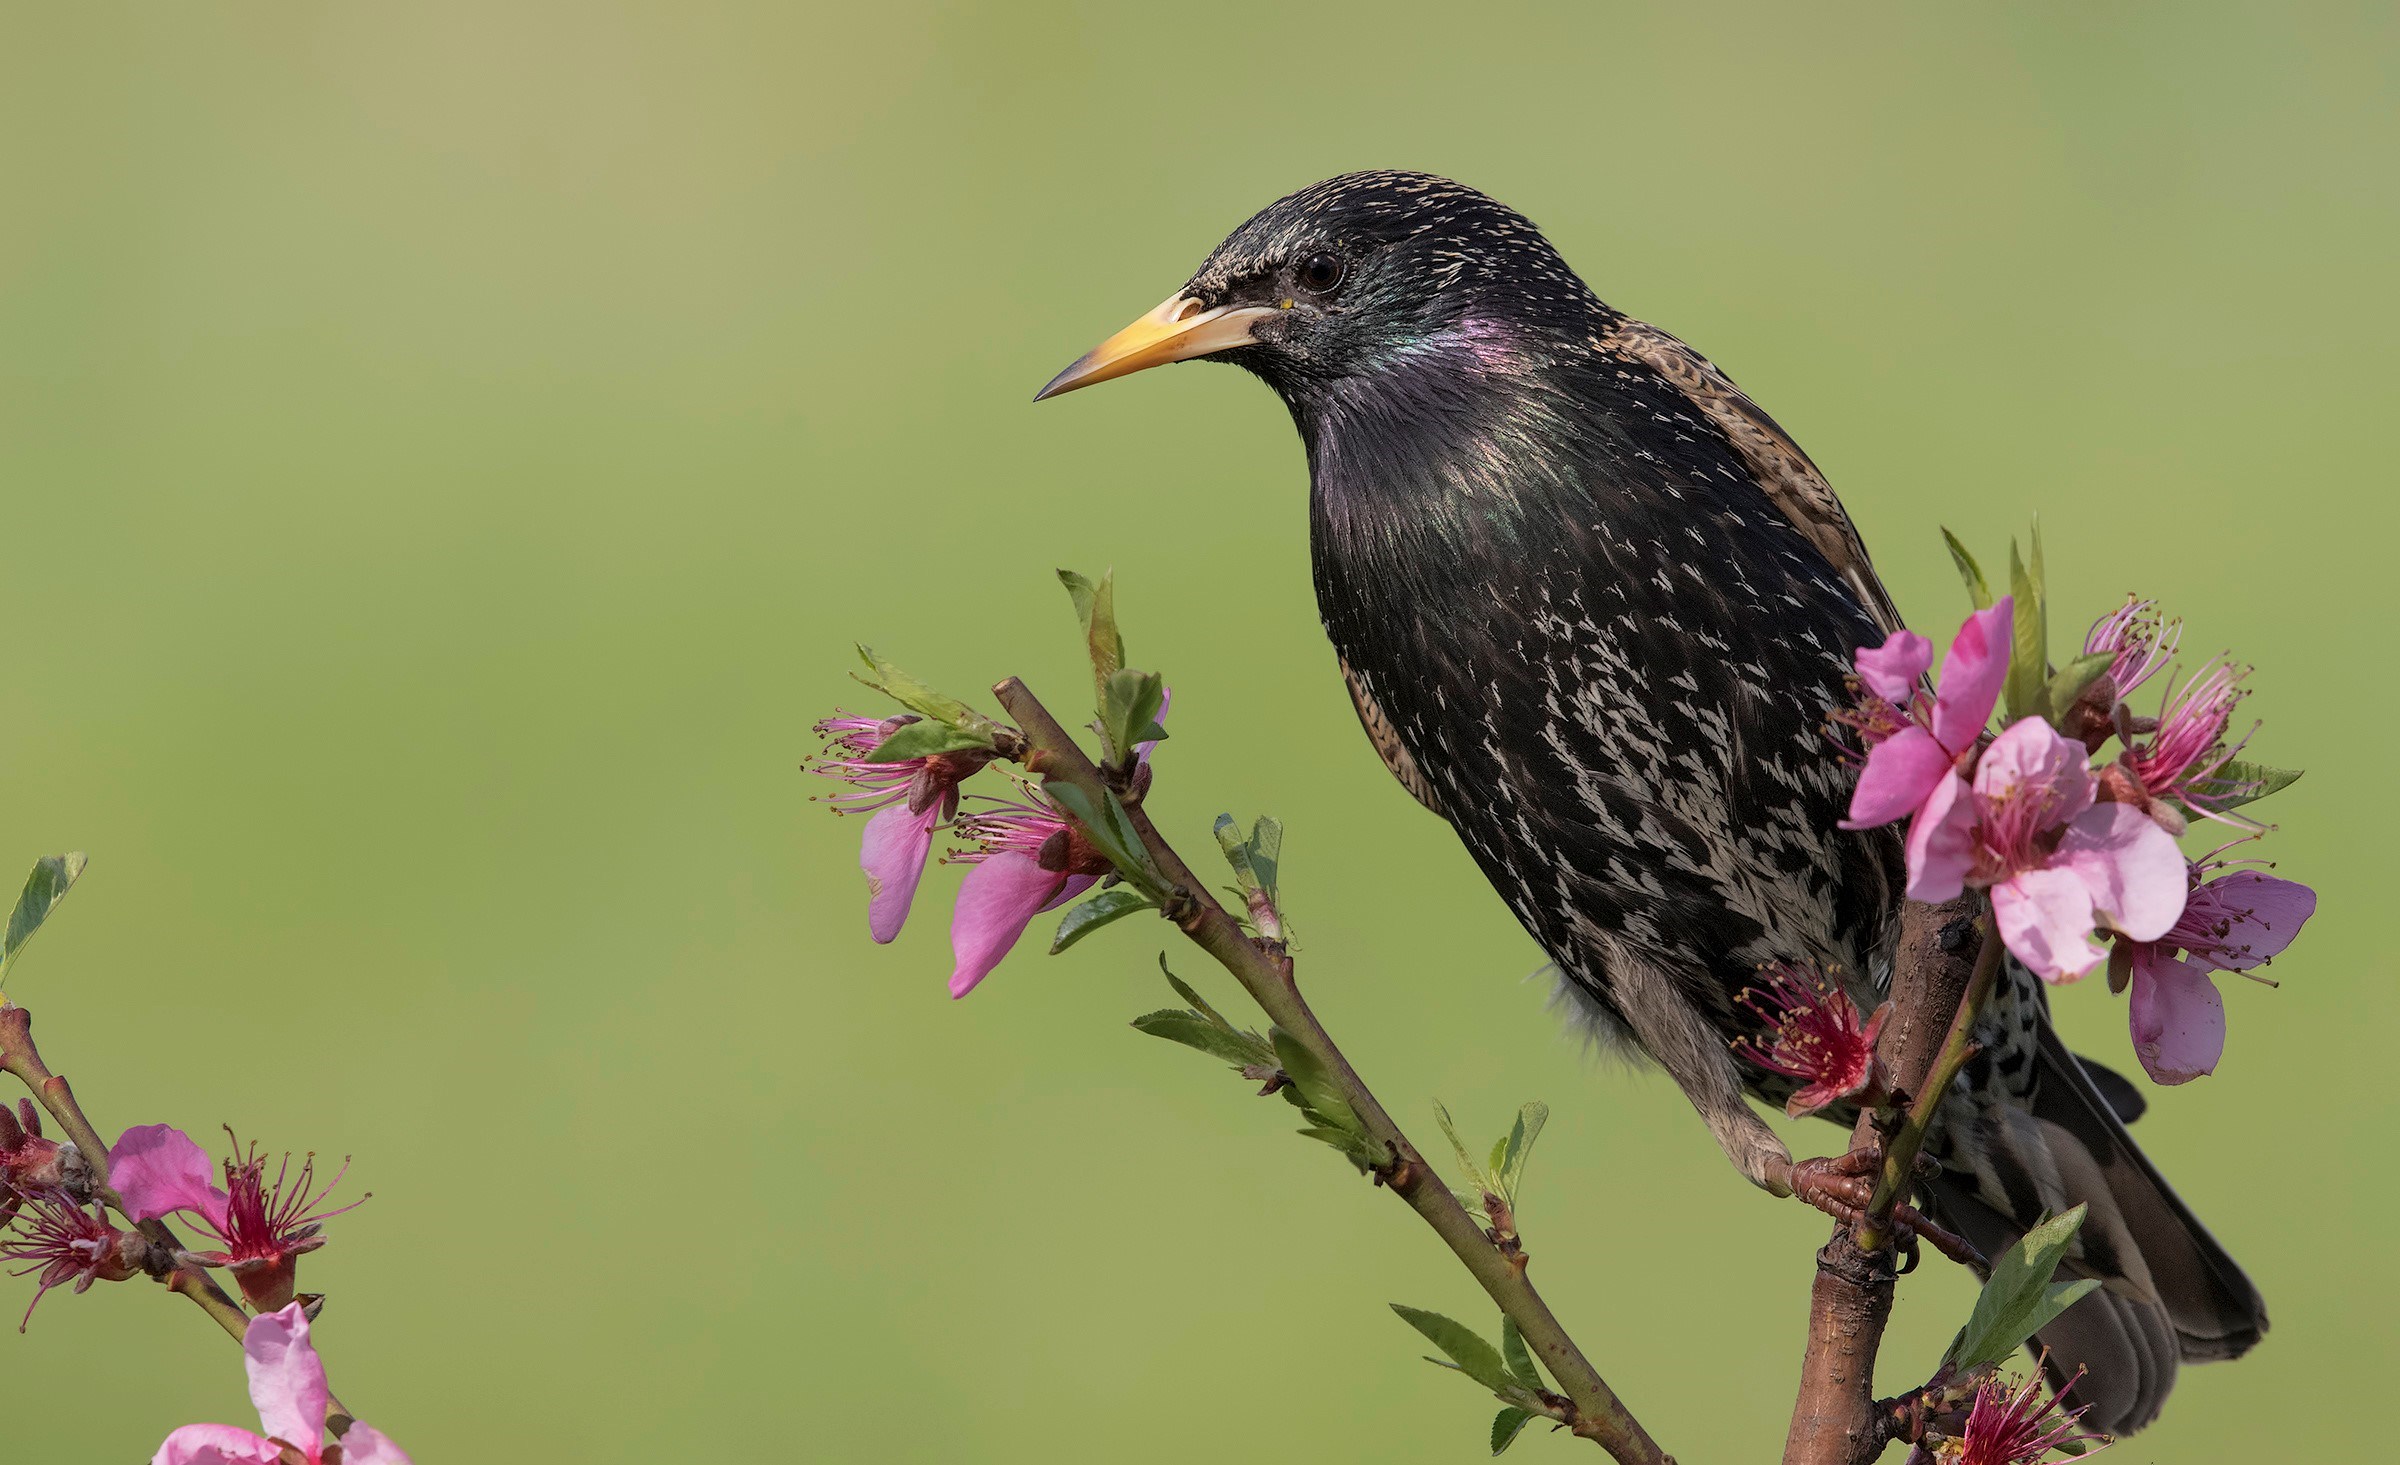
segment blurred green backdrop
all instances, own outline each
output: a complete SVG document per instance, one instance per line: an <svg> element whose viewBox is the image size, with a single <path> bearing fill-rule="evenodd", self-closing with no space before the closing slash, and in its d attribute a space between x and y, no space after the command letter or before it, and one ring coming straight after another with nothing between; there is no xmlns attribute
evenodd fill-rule
<svg viewBox="0 0 2400 1465"><path fill-rule="evenodd" d="M2274 853L2326 901L2273 992L2234 982L2222 1075L2161 1097L2142 1138L2264 1286L2277 1329L2252 1360L2189 1374L2165 1423L2115 1458L2226 1461L2361 1452L2392 1355L2391 964L2380 948L2393 679L2367 662L2390 550L2396 24L2388 7L1656 8L484 4L8 7L0 74L0 406L9 645L0 768L5 864L88 847L92 871L10 982L105 1129L156 1119L358 1157L351 1185L376 1192L309 1267L337 1388L424 1460L1477 1459L1490 1406L1425 1366L1387 1299L1488 1316L1430 1236L1206 1063L1124 1027L1160 1000L1158 927L1125 925L1052 962L1025 951L964 1004L945 998L944 875L893 949L866 941L853 824L826 818L798 765L861 637L956 690L1017 671L1065 702L1080 675L1053 564L1118 568L1129 640L1180 694L1155 806L1193 848L1218 808L1281 814L1307 986L1371 1080L1427 1136L1430 1096L1490 1133L1527 1096L1555 1104L1526 1219L1544 1287L1617 1386L1686 1462L1770 1458L1789 1402L1817 1218L1746 1191L1665 1081L1591 1061L1544 1016L1536 953L1442 828L1391 786L1355 728L1312 613L1299 453L1280 406L1236 371L1190 367L1031 408L1050 372L1173 287L1225 230L1287 188L1361 165L1444 170L1525 208L1608 298L1697 342L1797 433L1846 495L1905 607L1930 628L1962 609L1935 526L1992 547L2039 509L2070 619L2139 586L2189 614L2192 648L2253 658L2266 757L2313 771L2277 803ZM185 1419L248 1420L234 1349L171 1299L132 1285L51 1297L0 1365L12 1457L133 1460ZM1969 1294L1939 1266L1904 1283L1889 1378L1922 1375ZM2122 1065L2123 1008L2095 984L2060 1003L2071 1035Z"/></svg>

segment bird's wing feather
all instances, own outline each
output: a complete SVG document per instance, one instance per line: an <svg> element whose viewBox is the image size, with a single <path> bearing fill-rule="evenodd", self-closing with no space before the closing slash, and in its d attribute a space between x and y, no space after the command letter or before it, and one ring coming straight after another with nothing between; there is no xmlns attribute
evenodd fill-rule
<svg viewBox="0 0 2400 1465"><path fill-rule="evenodd" d="M1885 633L1901 628L1901 619L1846 511L1814 463L1780 426L1712 363L1681 340L1656 327L1627 318L1602 343L1609 349L1651 367L1690 402L1732 442L1775 508L1801 532L1855 591Z"/></svg>

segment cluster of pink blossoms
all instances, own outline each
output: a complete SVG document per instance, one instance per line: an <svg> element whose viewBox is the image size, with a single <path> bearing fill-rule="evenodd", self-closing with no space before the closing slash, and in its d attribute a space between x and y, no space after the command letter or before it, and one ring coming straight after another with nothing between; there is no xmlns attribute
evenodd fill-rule
<svg viewBox="0 0 2400 1465"><path fill-rule="evenodd" d="M1906 819L1907 896L1939 903L1971 887L1988 890L1996 926L2010 953L2048 982L2074 981L2115 956L2115 975L2132 983L2131 1022L2137 1055L2155 1081L2176 1084L2214 1070L2224 1045L2224 1015L2210 973L2251 970L2285 948L2315 907L2308 888L2220 858L2188 862L2175 842L2191 815L2224 819L2223 807L2247 792L2227 776L2240 743L2227 741L2241 673L2213 662L2169 691L2156 718L2135 717L2123 699L2162 669L2172 654L2176 629L2138 600L2095 624L2085 641L2085 656L2110 655L2111 663L2054 722L2033 714L1988 731L2009 670L2014 601L2005 598L1968 617L1952 644L1936 691L1926 691L1933 644L1905 630L1855 654L1863 699L1842 717L1868 749L1844 828L1864 829ZM2118 755L2095 769L2091 760L2113 737Z"/></svg>
<svg viewBox="0 0 2400 1465"><path fill-rule="evenodd" d="M1008 955L1036 915L1060 908L1088 890L1114 868L1073 819L1035 791L1018 784L1014 798L983 798L986 807L960 814L960 785L995 756L979 749L882 762L868 756L912 717L878 720L838 715L815 725L826 745L812 762L814 770L847 786L828 801L841 813L873 812L863 835L860 864L870 888L869 933L879 944L892 941L904 926L938 829L948 827L966 843L949 860L971 866L960 887L950 926L955 965L948 986L953 998L965 997ZM1136 744L1137 761L1146 768L1156 743Z"/></svg>

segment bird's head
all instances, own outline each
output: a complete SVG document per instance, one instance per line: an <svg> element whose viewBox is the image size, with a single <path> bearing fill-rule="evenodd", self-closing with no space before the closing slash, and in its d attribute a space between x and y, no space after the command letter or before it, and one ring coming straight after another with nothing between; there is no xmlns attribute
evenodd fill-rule
<svg viewBox="0 0 2400 1465"><path fill-rule="evenodd" d="M1069 366L1038 393L1037 400L1164 363L1210 356L1250 368L1296 405L1337 383L1368 376L1427 351L1456 346L1496 361L1545 328L1584 318L1598 303L1537 230L1521 215L1471 188L1428 173L1362 172L1327 180L1280 199L1235 230L1170 298Z"/></svg>

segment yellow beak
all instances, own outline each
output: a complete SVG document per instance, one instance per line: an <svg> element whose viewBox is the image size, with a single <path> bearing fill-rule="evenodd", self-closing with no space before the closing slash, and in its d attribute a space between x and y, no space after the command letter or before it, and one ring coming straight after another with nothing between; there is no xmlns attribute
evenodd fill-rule
<svg viewBox="0 0 2400 1465"><path fill-rule="evenodd" d="M1175 295L1109 338L1062 371L1034 396L1036 401L1158 365L1208 355L1252 343L1252 328L1257 321L1279 313L1266 306L1223 306L1207 310L1198 300Z"/></svg>

